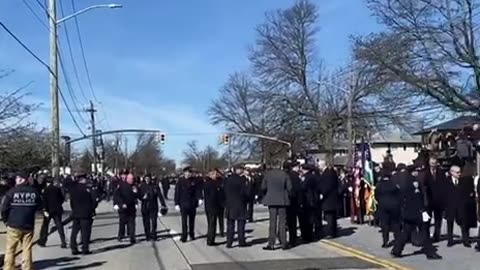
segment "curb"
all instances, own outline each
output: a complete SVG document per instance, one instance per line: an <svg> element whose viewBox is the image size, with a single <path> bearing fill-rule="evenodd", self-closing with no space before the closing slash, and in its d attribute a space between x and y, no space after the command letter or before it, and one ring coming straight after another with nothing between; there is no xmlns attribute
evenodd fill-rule
<svg viewBox="0 0 480 270"><path fill-rule="evenodd" d="M345 255L352 256L368 262L373 263L385 267L386 269L397 270L415 270L412 268L410 268L389 260L380 258L375 256L347 246L338 243L330 240L322 240L319 242L326 244L326 246L336 252L341 253Z"/></svg>

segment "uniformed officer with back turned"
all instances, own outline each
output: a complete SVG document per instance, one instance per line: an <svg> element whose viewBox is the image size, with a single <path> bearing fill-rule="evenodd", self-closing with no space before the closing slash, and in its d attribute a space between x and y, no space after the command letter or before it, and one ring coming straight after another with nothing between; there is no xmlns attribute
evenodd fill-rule
<svg viewBox="0 0 480 270"><path fill-rule="evenodd" d="M166 203L162 193L160 189L159 184L152 180L151 175L145 175L144 180L140 185L140 196L142 204L141 207L141 211L143 220L144 230L147 241L151 240L156 241L157 239L157 216L161 216L159 209L158 201L160 200L161 205L163 209L167 209Z"/></svg>
<svg viewBox="0 0 480 270"><path fill-rule="evenodd" d="M62 220L63 209L62 205L65 200L63 192L58 183L54 183L53 179L49 178L46 182L47 182L46 187L43 192L44 210L44 216L42 226L40 232L40 236L37 244L44 248L48 238L48 230L50 222L53 219L61 241L61 248L66 248L67 247L65 239L65 235Z"/></svg>
<svg viewBox="0 0 480 270"><path fill-rule="evenodd" d="M72 215L72 228L70 240L70 247L73 255L78 255L80 253L77 247L77 236L79 232L81 232L82 246L82 254L86 255L91 254L89 247L93 218L95 214L95 209L97 205L95 196L86 184L87 182L86 175L78 175L78 182L72 185L70 192L70 200Z"/></svg>
<svg viewBox="0 0 480 270"><path fill-rule="evenodd" d="M432 245L430 237L428 234L428 229L430 217L427 213L426 201L424 199L426 195L425 187L406 170L401 170L397 175L401 190L401 209L403 224L401 232L398 239L395 239L394 247L391 252L392 256L397 257L401 257L405 245L413 231L418 227L420 227L420 233L423 239L423 251L426 255L428 259L441 259L442 257L438 255Z"/></svg>

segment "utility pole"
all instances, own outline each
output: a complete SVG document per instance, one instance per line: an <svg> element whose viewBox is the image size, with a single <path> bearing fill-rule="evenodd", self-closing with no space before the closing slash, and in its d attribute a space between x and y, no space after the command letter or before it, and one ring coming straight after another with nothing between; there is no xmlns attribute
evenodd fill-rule
<svg viewBox="0 0 480 270"><path fill-rule="evenodd" d="M48 5L50 36L49 34L50 50L50 72L49 76L51 100L51 122L52 144L51 148L52 162L52 176L55 178L59 176L60 146L59 100L58 97L58 61L57 32L56 9L56 0L49 0L49 7Z"/></svg>
<svg viewBox="0 0 480 270"><path fill-rule="evenodd" d="M96 146L97 138L95 135L96 135L95 120L95 115L96 109L95 111L94 105L92 101L90 101L90 108L86 110L89 114L90 112L91 123L92 137L93 157L94 169L94 173L97 174L98 170L97 164L98 160L97 155L97 149L96 151L97 145Z"/></svg>

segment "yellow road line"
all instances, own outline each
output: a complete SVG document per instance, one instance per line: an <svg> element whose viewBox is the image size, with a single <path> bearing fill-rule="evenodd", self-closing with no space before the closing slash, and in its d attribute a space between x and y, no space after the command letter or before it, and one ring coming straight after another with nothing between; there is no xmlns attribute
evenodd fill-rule
<svg viewBox="0 0 480 270"><path fill-rule="evenodd" d="M321 243L324 243L326 247L334 251L348 256L352 256L371 263L383 266L387 269L396 270L413 270L412 268L406 267L389 260L380 258L375 256L358 250L338 243L330 240L321 240Z"/></svg>

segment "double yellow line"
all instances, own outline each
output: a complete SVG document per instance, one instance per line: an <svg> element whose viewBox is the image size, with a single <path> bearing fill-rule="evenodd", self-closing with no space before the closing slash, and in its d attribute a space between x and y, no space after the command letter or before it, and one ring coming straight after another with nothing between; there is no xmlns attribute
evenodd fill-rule
<svg viewBox="0 0 480 270"><path fill-rule="evenodd" d="M322 243L326 244L324 246L329 249L333 251L341 254L347 256L355 257L362 260L378 265L382 266L387 269L394 270L414 270L414 269L401 265L389 260L380 258L364 252L358 250L338 243L330 240L321 240L321 244Z"/></svg>

